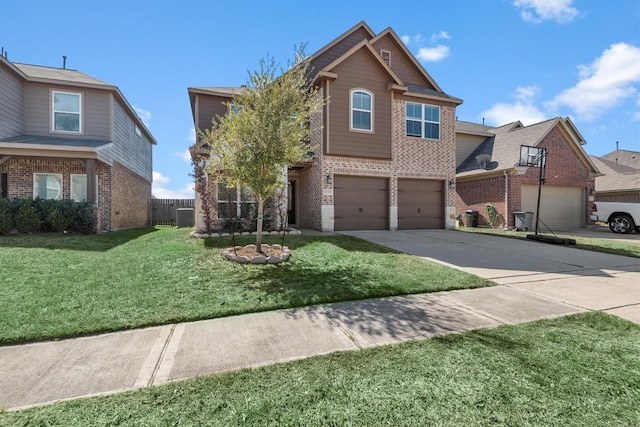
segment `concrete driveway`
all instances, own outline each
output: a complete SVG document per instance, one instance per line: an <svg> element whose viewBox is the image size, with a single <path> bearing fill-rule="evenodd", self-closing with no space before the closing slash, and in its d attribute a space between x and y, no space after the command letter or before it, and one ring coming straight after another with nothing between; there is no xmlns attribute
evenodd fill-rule
<svg viewBox="0 0 640 427"><path fill-rule="evenodd" d="M351 231L343 233L411 254L489 279L501 285L526 291L534 295L589 310L601 310L640 324L640 259L577 249L575 247L542 243L530 240L522 240L446 230L408 230L404 231ZM468 295L470 299L485 292L496 292L495 288L473 290ZM600 230L590 231L598 236L606 234Z"/></svg>

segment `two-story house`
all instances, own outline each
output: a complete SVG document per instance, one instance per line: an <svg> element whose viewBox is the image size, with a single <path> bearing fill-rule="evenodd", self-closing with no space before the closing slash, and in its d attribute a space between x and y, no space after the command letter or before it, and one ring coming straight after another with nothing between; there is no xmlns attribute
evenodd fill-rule
<svg viewBox="0 0 640 427"><path fill-rule="evenodd" d="M0 56L0 160L1 198L30 198L86 200L96 204L97 230L103 231L145 226L150 225L149 204L151 197L152 167L152 147L156 141L117 87L74 70L13 63L4 56Z"/></svg>
<svg viewBox="0 0 640 427"><path fill-rule="evenodd" d="M410 52L391 27L376 35L366 23L360 22L311 56L311 78L326 102L322 113L316 118L322 125L322 130L314 135L312 146L315 151L312 162L289 167L288 221L291 226L321 230L454 228L455 224L455 108L463 101L445 93ZM231 101L235 88L188 88L195 127L199 129L209 128L213 116L227 114L225 102ZM202 229L201 213L196 215L196 229ZM239 190L235 202L240 213L241 195Z"/></svg>

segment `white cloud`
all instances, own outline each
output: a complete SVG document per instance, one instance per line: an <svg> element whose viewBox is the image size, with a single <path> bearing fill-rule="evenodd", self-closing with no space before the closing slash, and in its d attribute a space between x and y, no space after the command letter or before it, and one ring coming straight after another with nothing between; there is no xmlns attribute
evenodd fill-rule
<svg viewBox="0 0 640 427"><path fill-rule="evenodd" d="M533 97L538 93L538 88L534 86L525 86L516 88L514 96L517 100L513 103L498 103L489 109L482 112L481 114L490 124L498 126L520 120L525 126L543 121L547 119L546 114L535 106L533 102Z"/></svg>
<svg viewBox="0 0 640 427"><path fill-rule="evenodd" d="M449 55L450 51L449 46L439 45L433 48L420 48L418 52L417 57L420 61L429 62L437 62L445 58Z"/></svg>
<svg viewBox="0 0 640 427"><path fill-rule="evenodd" d="M409 43L411 39L409 35L405 35L401 36L401 39L405 45L409 44Z"/></svg>
<svg viewBox="0 0 640 427"><path fill-rule="evenodd" d="M562 106L567 106L575 111L580 117L589 120L601 115L604 110L614 107L625 99L634 96L638 93L638 88L634 86L640 82L640 48L626 43L619 43L613 45L590 65L578 67L580 80L576 85L563 91L552 100L547 103L547 107L554 110Z"/></svg>
<svg viewBox="0 0 640 427"><path fill-rule="evenodd" d="M183 150L185 151L175 153L173 154L179 157L184 161L188 163L191 163L192 160L191 155L189 149Z"/></svg>
<svg viewBox="0 0 640 427"><path fill-rule="evenodd" d="M190 145L192 145L196 143L196 132L194 127L191 127L190 131L189 132L188 138L187 138L190 143Z"/></svg>
<svg viewBox="0 0 640 427"><path fill-rule="evenodd" d="M433 34L432 33L431 39L431 43L435 43L439 40L442 39L447 40L451 39L451 36L445 31L440 31L439 33Z"/></svg>
<svg viewBox="0 0 640 427"><path fill-rule="evenodd" d="M151 114L152 113L141 108L134 106L133 107L138 116L147 128L151 127L150 126Z"/></svg>
<svg viewBox="0 0 640 427"><path fill-rule="evenodd" d="M154 171L153 175L152 192L153 196L159 199L187 199L194 198L195 194L193 183L186 184L181 188L174 190L166 188L165 187L170 181L169 177L165 176L158 172Z"/></svg>
<svg viewBox="0 0 640 427"><path fill-rule="evenodd" d="M521 16L523 20L535 23L540 23L546 20L550 20L562 23L570 22L581 14L576 8L572 6L573 0L514 0L513 5L521 9Z"/></svg>

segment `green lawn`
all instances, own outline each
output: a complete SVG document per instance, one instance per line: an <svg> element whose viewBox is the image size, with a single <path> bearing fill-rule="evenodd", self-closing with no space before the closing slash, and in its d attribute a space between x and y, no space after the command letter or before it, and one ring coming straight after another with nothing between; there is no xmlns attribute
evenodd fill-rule
<svg viewBox="0 0 640 427"><path fill-rule="evenodd" d="M488 286L492 283L484 279L347 236L308 237L291 235L284 243L293 249L290 262L274 265L250 265L233 263L222 259L221 250L231 245L231 238L201 240L189 238L189 230L166 227L157 227L90 236L44 235L22 236L0 236L0 344L57 338L162 324L227 316L237 314L316 304L396 295ZM265 236L265 243L281 243L281 237ZM255 237L243 237L238 244L253 243Z"/></svg>
<svg viewBox="0 0 640 427"><path fill-rule="evenodd" d="M599 252L607 253L626 256L640 258L640 244L623 240L615 240L604 238L595 238L572 235L559 232L555 234L557 237L574 239L577 245L569 245L566 247L571 247ZM523 239L527 239L527 235L534 233L530 231L522 231L506 230L478 227L458 227L457 231L487 234L496 236ZM553 236L553 234L544 232L543 235Z"/></svg>
<svg viewBox="0 0 640 427"><path fill-rule="evenodd" d="M600 313L588 313L431 339L324 356L282 364L206 377L104 397L80 400L12 413L0 414L0 426L42 425L81 426L330 426L427 426L638 426L640 420L640 326Z"/></svg>

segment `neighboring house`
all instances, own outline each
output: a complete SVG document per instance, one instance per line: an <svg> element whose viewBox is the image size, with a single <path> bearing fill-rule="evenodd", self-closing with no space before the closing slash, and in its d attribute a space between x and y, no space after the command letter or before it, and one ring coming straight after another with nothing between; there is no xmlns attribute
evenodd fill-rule
<svg viewBox="0 0 640 427"><path fill-rule="evenodd" d="M322 113L316 119L323 125L312 141L315 150L313 161L307 164L293 165L289 168L288 221L291 226L321 230L455 228L455 135L454 131L455 109L462 101L445 93L414 57L390 27L377 35L362 21L311 56L312 78L320 93L327 101ZM210 127L212 116L228 114L222 102L230 101L236 88L188 88L195 127L201 129ZM201 214L196 214L196 229L202 228ZM240 212L241 193L239 188L237 208Z"/></svg>
<svg viewBox="0 0 640 427"><path fill-rule="evenodd" d="M457 158L457 212L464 215L467 210L478 210L480 225L515 226L514 212L536 212L540 168L519 166L520 148L523 145L547 149L545 174L540 203L541 230L546 230L544 225L552 229L583 227L588 224L596 177L602 175L581 146L586 143L569 118L559 117L527 126L517 122L498 127L492 127L460 121L456 122Z"/></svg>
<svg viewBox="0 0 640 427"><path fill-rule="evenodd" d="M157 143L118 88L74 70L13 63L0 55L0 158L1 198L33 198L86 200L96 204L97 230L102 231L145 226L150 225L149 204L151 197L152 165L152 145Z"/></svg>
<svg viewBox="0 0 640 427"><path fill-rule="evenodd" d="M640 152L621 150L617 150L601 157L590 156L592 161L604 175L596 178L595 183L595 200L606 202L631 202L640 203Z"/></svg>

